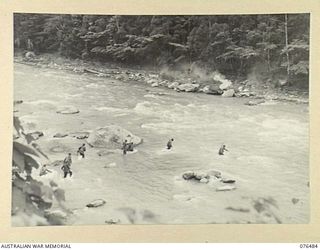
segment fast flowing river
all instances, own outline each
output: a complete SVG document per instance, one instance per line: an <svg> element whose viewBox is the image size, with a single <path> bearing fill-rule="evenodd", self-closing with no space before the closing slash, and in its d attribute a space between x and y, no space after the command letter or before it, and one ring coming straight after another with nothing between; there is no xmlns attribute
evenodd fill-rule
<svg viewBox="0 0 320 250"><path fill-rule="evenodd" d="M44 131L44 136L38 141L51 160L63 159L69 151L73 153L73 166L74 176L70 179L63 180L57 166L55 178L60 180L59 185L65 188L68 207L74 210L76 219L69 223L80 224L104 224L106 220L120 221L124 223L161 223L170 224L193 223L259 223L259 212L252 207L252 200L260 198L271 198L276 201L276 212L282 223L309 223L309 169L308 165L309 149L308 131L309 127L308 105L277 102L271 102L256 106L247 106L243 104L248 100L239 98L225 98L201 94L181 93L166 89L152 88L144 84L124 82L88 75L16 64L14 74L14 100L23 100L16 113L29 129ZM58 139L52 138L55 133L67 133L92 130L109 124L116 124L130 131L144 140L143 144L137 147L138 152L124 156L120 153L98 156L97 150L87 147L87 159L78 161L75 150L82 144L81 140L68 138ZM215 184L198 183L182 180L181 175L186 171L206 172L213 169L221 171L223 175L236 180L236 190L217 193ZM56 114L58 107L71 105L79 109L80 114L68 115ZM108 202L102 207L89 209L84 206L93 199L103 199ZM55 153L49 150L54 145L64 146L67 151ZM223 156L218 156L218 149L223 142L229 151ZM169 138L174 138L173 150L168 151L164 148ZM225 209L229 207L249 209L249 212Z"/></svg>

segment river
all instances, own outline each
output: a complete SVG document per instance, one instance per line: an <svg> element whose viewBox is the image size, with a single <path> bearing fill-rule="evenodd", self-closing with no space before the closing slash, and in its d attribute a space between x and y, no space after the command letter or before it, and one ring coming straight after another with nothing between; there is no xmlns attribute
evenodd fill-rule
<svg viewBox="0 0 320 250"><path fill-rule="evenodd" d="M60 185L66 189L67 205L74 210L75 217L69 224L104 224L106 220L116 220L120 218L122 223L180 224L185 223L259 223L259 214L252 206L252 200L261 197L275 199L277 206L276 210L283 223L309 223L309 116L308 105L282 102L269 102L256 106L245 106L246 98L226 98L202 94L176 92L168 89L154 88L140 83L126 82L60 70L48 69L16 64L14 68L14 100L24 100L17 114L26 125L35 130L43 131L45 135L38 142L49 155L51 160L63 159L68 151L74 154L74 177L62 181L59 175ZM126 155L114 154L99 157L95 149L88 148L86 160L76 160L75 152L82 142L76 139L52 139L56 132L67 133L82 131L89 131L109 124L115 124L127 129L144 140L143 144L137 147L136 153ZM236 180L236 190L216 193L214 184L204 184L182 180L181 175L188 170L205 172L213 169L219 170L226 176ZM57 107L71 105L81 110L79 114L69 115L56 114ZM108 202L103 207L92 209L85 208L85 204L95 199L103 199ZM49 152L53 144L63 144L67 152ZM250 208L249 213L227 210L229 206ZM223 156L218 155L219 146L224 143L229 151ZM167 151L165 146L169 138L174 138L173 150ZM296 203L292 202L293 198L298 199Z"/></svg>

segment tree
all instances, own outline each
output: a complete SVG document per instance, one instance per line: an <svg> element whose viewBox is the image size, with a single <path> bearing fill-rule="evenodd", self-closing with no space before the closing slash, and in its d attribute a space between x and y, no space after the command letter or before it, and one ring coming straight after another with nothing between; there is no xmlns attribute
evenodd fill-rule
<svg viewBox="0 0 320 250"><path fill-rule="evenodd" d="M286 65L287 69L287 81L291 81L289 80L290 78L290 62L289 58L288 41L288 16L287 14L283 15L285 16L285 24L284 22L285 30L285 49L283 51L285 52L287 61Z"/></svg>
<svg viewBox="0 0 320 250"><path fill-rule="evenodd" d="M67 57L99 60L103 61L120 62L124 64L147 65L160 66L198 63L210 71L217 70L225 74L245 76L259 66L261 73L271 77L285 74L289 81L291 75L308 78L309 44L309 14L279 14L257 15L220 15L216 16L198 15L169 16L157 15L150 16L96 15L64 15L30 14L15 14L14 18L15 22L15 48L24 49L32 49L38 53L58 53Z"/></svg>

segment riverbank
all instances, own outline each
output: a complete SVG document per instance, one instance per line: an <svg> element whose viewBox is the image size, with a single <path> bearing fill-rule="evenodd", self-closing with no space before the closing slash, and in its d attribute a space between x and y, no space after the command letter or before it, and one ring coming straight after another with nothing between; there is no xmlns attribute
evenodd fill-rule
<svg viewBox="0 0 320 250"><path fill-rule="evenodd" d="M18 54L14 57L14 63L20 63L43 68L47 68L70 71L81 74L92 74L102 78L112 79L127 82L138 82L156 88L168 88L178 92L191 92L199 94L216 95L223 97L240 97L248 99L245 105L258 105L264 103L265 100L272 101L282 101L307 104L309 103L309 98L308 91L295 89L287 89L276 88L267 84L258 83L255 79L244 79L231 81L217 71L209 75L198 69L190 72L174 71L167 69L156 70L144 69L130 69L118 65L103 63L95 61L86 61L78 59L69 59L51 54L45 54L37 56L31 56L28 58Z"/></svg>

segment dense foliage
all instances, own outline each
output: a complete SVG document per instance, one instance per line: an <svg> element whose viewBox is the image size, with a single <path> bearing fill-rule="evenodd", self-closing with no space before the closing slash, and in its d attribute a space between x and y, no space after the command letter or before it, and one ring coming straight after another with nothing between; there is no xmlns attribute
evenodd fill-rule
<svg viewBox="0 0 320 250"><path fill-rule="evenodd" d="M14 14L14 34L15 48L31 50L39 54L46 52L56 52L67 57L89 59L121 63L128 65L151 65L157 67L165 66L177 68L183 66L185 70L196 64L209 71L217 70L228 75L245 76L253 72L271 78L282 78L290 82L296 80L308 82L309 62L309 14L238 15L200 16L163 16L157 15L153 16L83 15L18 14Z"/></svg>
<svg viewBox="0 0 320 250"><path fill-rule="evenodd" d="M34 142L34 139L30 133L26 133L21 125L19 118L14 116L14 137L13 146L12 169L12 205L11 209L13 226L29 226L58 225L64 224L65 219L62 215L67 211L66 207L64 206L65 196L64 190L58 187L57 183L52 180L46 179L42 179L34 172L41 167L41 156L45 161L49 160L48 156L41 150L38 144Z"/></svg>

